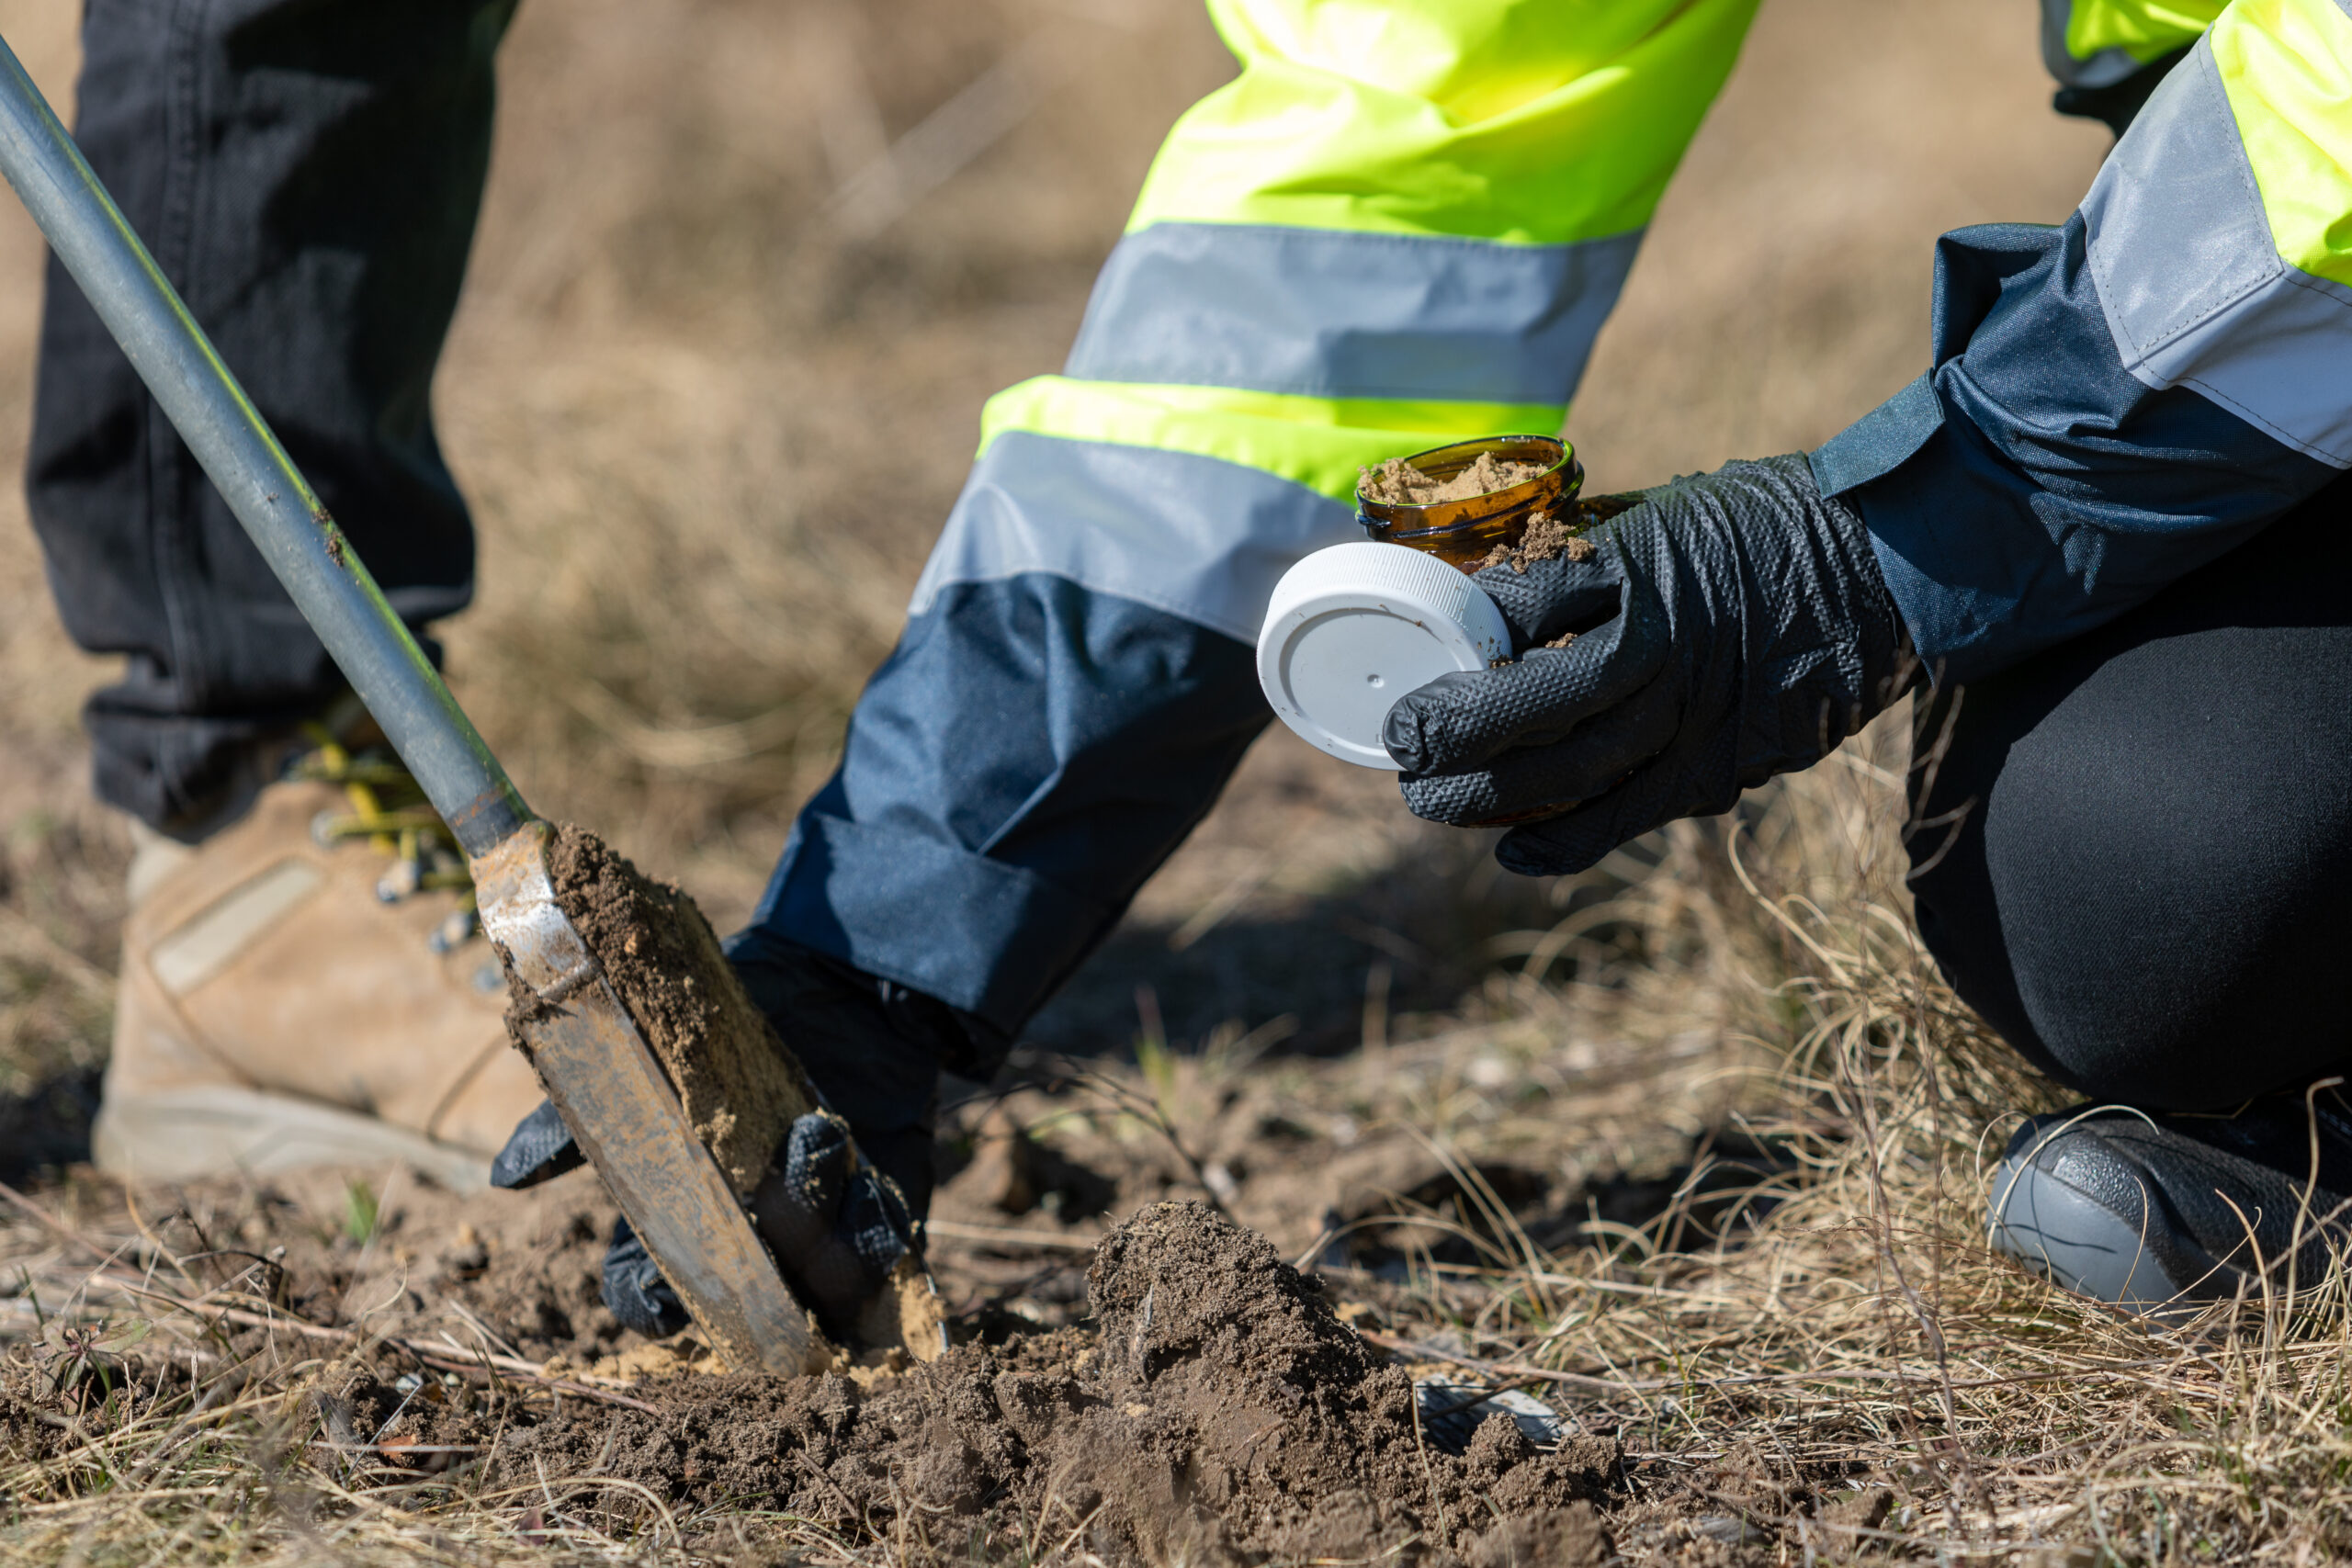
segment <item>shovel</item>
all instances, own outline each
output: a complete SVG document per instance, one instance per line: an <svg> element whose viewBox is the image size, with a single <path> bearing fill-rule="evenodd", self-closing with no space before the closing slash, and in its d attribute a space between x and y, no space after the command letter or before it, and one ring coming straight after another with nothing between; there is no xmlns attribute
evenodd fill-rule
<svg viewBox="0 0 2352 1568"><path fill-rule="evenodd" d="M455 837L469 862L484 930L503 958L518 1001L515 1027L551 1101L716 1353L730 1368L791 1376L826 1364L831 1352L782 1276L725 1174L698 1139L663 1068L555 895L547 862L551 826L533 814L364 566L181 301L5 40L0 40L0 170ZM944 1348L935 1318L909 1312L907 1350L925 1360Z"/></svg>

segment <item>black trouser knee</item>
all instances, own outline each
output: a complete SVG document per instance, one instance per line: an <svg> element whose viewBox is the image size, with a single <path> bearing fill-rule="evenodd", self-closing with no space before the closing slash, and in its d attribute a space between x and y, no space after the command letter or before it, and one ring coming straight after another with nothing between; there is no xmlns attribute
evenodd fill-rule
<svg viewBox="0 0 2352 1568"><path fill-rule="evenodd" d="M2172 586L2135 612L1996 677L1920 701L1910 849L1920 931L1958 993L2040 1068L2092 1097L2161 1110L2215 1110L2352 1065L2352 479L2334 485L2239 549Z"/></svg>
<svg viewBox="0 0 2352 1568"><path fill-rule="evenodd" d="M514 0L89 0L76 138L139 232L403 616L418 626L467 603L472 587L471 523L435 442L429 408L430 379L457 299L486 175L493 92L492 57ZM341 684L322 650L71 281L51 265L27 491L64 625L85 649L128 655L124 680L95 695L86 711L100 796L178 836L196 837L242 810L255 788L254 741L318 708Z"/></svg>

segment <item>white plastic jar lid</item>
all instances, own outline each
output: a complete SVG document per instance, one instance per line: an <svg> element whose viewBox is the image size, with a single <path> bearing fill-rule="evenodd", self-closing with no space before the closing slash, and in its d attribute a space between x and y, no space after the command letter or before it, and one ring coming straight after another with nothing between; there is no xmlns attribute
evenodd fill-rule
<svg viewBox="0 0 2352 1568"><path fill-rule="evenodd" d="M1510 651L1509 631L1501 613L1465 573L1437 558L1402 546L1363 540L1330 547L1307 555L1287 571L1275 587L1258 643L1258 669L1265 694L1282 721L1311 744L1347 761L1393 771L1396 765L1381 742L1382 723L1396 699L1446 672L1484 670Z"/></svg>

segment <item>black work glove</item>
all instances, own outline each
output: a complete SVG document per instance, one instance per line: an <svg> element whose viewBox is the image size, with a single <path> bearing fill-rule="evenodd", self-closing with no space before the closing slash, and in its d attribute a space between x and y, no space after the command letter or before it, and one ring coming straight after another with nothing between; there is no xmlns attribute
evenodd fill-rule
<svg viewBox="0 0 2352 1568"><path fill-rule="evenodd" d="M1476 581L1504 612L1518 660L1487 671L1446 675L1398 699L1385 720L1383 741L1402 770L1405 798L1417 816L1458 826L1517 825L1497 852L1505 868L1531 875L1585 870L1619 844L1679 818L1728 811L1745 788L1817 761L1891 702L1910 678L1902 629L1860 517L1842 502L1821 496L1804 456L1789 455L1672 481L1590 531L1591 553L1482 570Z"/></svg>
<svg viewBox="0 0 2352 1568"><path fill-rule="evenodd" d="M914 1242L914 1219L897 1183L874 1169L855 1167L849 1126L837 1115L822 1111L797 1119L778 1156L752 1200L753 1221L799 1298L838 1343L854 1343L858 1311L878 1292ZM616 1218L602 1269L601 1297L623 1325L660 1339L684 1329L692 1319L626 1218ZM492 1183L508 1188L532 1185L586 1162L566 1133L555 1158L515 1173L508 1153L525 1157L517 1144L545 1136L545 1122L562 1125L551 1104L545 1102L521 1124L493 1167Z"/></svg>
<svg viewBox="0 0 2352 1568"><path fill-rule="evenodd" d="M836 1344L855 1345L857 1312L887 1285L896 1263L914 1247L914 1219L897 1183L872 1168L854 1164L849 1124L832 1113L821 1111L797 1119L779 1156L752 1199L755 1225L798 1293Z"/></svg>
<svg viewBox="0 0 2352 1568"><path fill-rule="evenodd" d="M625 1217L616 1217L602 1268L600 1294L606 1306L624 1325L651 1338L664 1338L687 1327L692 1318Z"/></svg>

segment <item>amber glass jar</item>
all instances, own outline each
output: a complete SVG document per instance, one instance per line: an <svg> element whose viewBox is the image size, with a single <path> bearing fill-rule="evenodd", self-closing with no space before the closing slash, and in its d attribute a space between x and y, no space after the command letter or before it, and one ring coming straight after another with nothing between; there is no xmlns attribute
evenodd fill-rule
<svg viewBox="0 0 2352 1568"><path fill-rule="evenodd" d="M1357 491L1358 518L1371 539L1421 549L1465 570L1475 571L1498 545L1517 545L1533 514L1574 514L1584 475L1569 444L1555 436L1499 435L1453 444L1405 457L1405 464L1440 482L1453 478L1487 453L1499 461L1540 466L1541 474L1507 488L1457 500L1419 504L1377 502L1367 497L1361 483Z"/></svg>

